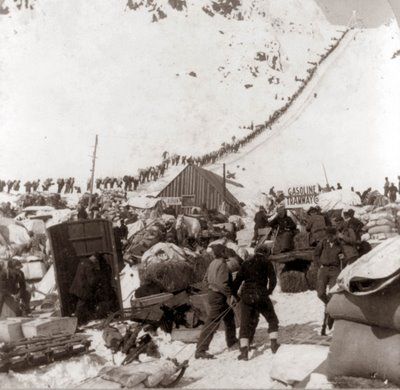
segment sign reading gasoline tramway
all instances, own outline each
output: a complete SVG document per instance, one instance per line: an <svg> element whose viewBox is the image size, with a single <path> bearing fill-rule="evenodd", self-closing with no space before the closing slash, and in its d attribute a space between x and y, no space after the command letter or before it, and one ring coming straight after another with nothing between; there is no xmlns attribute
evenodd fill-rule
<svg viewBox="0 0 400 390"><path fill-rule="evenodd" d="M287 195L285 201L287 208L306 208L317 205L318 201L318 196L319 194L317 185L307 185L303 186L289 187L287 191Z"/></svg>
<svg viewBox="0 0 400 390"><path fill-rule="evenodd" d="M180 197L162 197L162 199L166 204L168 206L178 206L182 204L182 198Z"/></svg>

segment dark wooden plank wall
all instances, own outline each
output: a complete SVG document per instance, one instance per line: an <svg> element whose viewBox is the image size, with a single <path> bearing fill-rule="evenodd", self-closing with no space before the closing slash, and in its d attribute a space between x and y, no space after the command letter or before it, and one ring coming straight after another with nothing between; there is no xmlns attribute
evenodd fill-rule
<svg viewBox="0 0 400 390"><path fill-rule="evenodd" d="M159 197L180 197L183 195L195 195L195 202L196 206L201 206L204 202L208 209L218 209L223 200L223 195L221 194L200 175L190 164L186 169L182 171L180 175L175 178L159 195ZM228 210L232 213L234 209L233 209L232 205L228 204ZM181 207L177 207L177 211L181 211Z"/></svg>

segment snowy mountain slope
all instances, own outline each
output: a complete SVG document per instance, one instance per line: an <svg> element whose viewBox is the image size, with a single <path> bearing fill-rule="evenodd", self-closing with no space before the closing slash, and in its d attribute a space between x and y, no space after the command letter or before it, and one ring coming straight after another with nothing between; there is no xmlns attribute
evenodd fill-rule
<svg viewBox="0 0 400 390"><path fill-rule="evenodd" d="M22 178L73 175L86 179L90 168L90 149L96 132L100 135L98 170L99 175L135 174L136 169L159 161L160 155L165 149L187 154L200 154L219 147L220 143L247 133L241 126L264 121L274 109L281 106L298 87L295 76L302 78L310 65L338 33L336 27L329 24L313 1L246 1L240 8L244 20L231 19L217 13L211 17L201 8L212 3L206 0L189 2L182 12L164 2L167 18L151 23L151 14L144 8L133 11L122 1L100 0L93 2L53 2L49 0L35 0L33 10L13 11L14 2L6 1L10 9L9 15L1 15L0 31L4 37L0 57L2 93L0 115L0 131L7 142L2 148L1 176Z"/></svg>
<svg viewBox="0 0 400 390"><path fill-rule="evenodd" d="M351 31L340 45L320 67L314 77L295 103L273 128L262 135L239 152L208 168L222 175L222 163L226 162L227 170L235 174L236 181L243 184L244 188L228 186L231 191L252 210L262 199L261 192L267 192L269 188L284 189L292 185L325 183L322 164L326 167L330 184L334 185L338 182L348 188L364 189L369 186L381 189L383 177L388 176L394 181L399 173L397 151L400 139L398 128L400 113L398 109L400 102L400 57L392 58L396 48L400 46L400 35L395 22L389 26L383 26L377 29ZM179 172L175 168L160 182L151 184L143 190L158 192Z"/></svg>
<svg viewBox="0 0 400 390"><path fill-rule="evenodd" d="M393 182L399 173L397 154L397 146L400 141L398 126L400 122L400 113L398 109L400 102L400 60L390 58L395 48L399 46L399 34L396 24L374 30L360 31L343 43L345 49L334 54L333 62L326 64L327 68L317 84L307 91L312 100L308 105L303 105L294 120L290 120L291 113L283 119L273 133L273 139L266 141L256 150L234 160L227 166L230 171L237 171L237 180L246 186L247 190L233 189L240 198L249 199L249 190L255 187L265 191L272 186L284 189L293 184L325 183L321 163L325 165L331 185L340 182L348 188L364 189L369 186L380 188L384 177L389 176Z"/></svg>

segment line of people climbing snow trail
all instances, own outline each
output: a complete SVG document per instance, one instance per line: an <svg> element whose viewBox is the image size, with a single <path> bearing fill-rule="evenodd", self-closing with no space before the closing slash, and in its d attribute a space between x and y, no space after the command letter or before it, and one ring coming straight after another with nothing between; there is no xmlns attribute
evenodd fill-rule
<svg viewBox="0 0 400 390"><path fill-rule="evenodd" d="M162 154L162 161L158 164L149 167L138 169L137 175L125 175L122 177L112 177L97 178L93 184L96 189L105 189L122 188L126 191L136 191L140 185L151 181L155 181L164 176L166 170L171 166L190 164L201 166L212 164L232 153L236 153L245 146L268 129L271 130L273 126L291 106L296 100L306 87L313 77L319 66L338 46L349 31L345 30L341 37L337 38L335 43L329 46L328 50L320 56L319 62L310 63L314 66L307 69L307 75L304 79L296 78L301 84L297 91L287 98L285 105L274 111L264 123L257 125L243 126L251 131L249 134L241 138L232 137L232 141L222 143L218 149L207 153L201 156L170 154L166 151ZM55 181L51 178L46 178L40 186L41 179L29 180L23 184L26 193L36 192L39 191L41 186L42 191L49 191L53 185L57 185L57 193L73 193L74 191L81 194L82 190L80 186L75 186L75 177L59 178ZM5 191L9 193L12 191L19 192L21 187L21 180L12 179L6 180L0 179L0 192ZM90 178L87 182L87 192L91 187Z"/></svg>

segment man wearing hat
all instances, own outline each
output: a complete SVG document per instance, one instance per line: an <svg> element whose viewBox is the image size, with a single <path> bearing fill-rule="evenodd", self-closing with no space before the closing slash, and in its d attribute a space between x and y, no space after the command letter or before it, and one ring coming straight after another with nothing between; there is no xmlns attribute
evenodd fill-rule
<svg viewBox="0 0 400 390"><path fill-rule="evenodd" d="M266 228L269 225L268 216L264 207L262 204L259 208L259 211L255 214L254 221L255 222L254 229L253 243L255 246L258 236L258 230Z"/></svg>
<svg viewBox="0 0 400 390"><path fill-rule="evenodd" d="M275 248L275 253L281 253L289 251L293 249L293 238L297 227L293 220L288 216L285 207L282 205L277 208L277 215L270 223L270 227L272 227L277 233Z"/></svg>
<svg viewBox="0 0 400 390"><path fill-rule="evenodd" d="M90 314L94 311L96 303L95 301L96 289L100 281L99 274L100 269L98 260L96 255L94 254L87 258L83 259L79 264L69 291L73 295L77 298L77 301L75 310L75 314L78 320L78 324L81 325L87 322L90 318Z"/></svg>
<svg viewBox="0 0 400 390"><path fill-rule="evenodd" d="M336 235L337 233L336 228L328 227L326 230L327 237L320 242L319 242L314 252L315 260L319 267L317 279L317 284L316 288L318 297L323 303L327 304L329 300L327 293L327 287L332 288L335 284L338 276L341 270L341 262L342 248Z"/></svg>
<svg viewBox="0 0 400 390"><path fill-rule="evenodd" d="M10 270L10 280L12 281L12 285L13 293L20 302L22 314L24 316L30 313L30 307L31 293L27 290L27 286L25 276L22 270L23 267L21 261L17 260L10 260L9 265L11 265Z"/></svg>
<svg viewBox="0 0 400 390"><path fill-rule="evenodd" d="M208 287L208 295L209 313L199 338L196 348L195 358L210 359L215 357L207 352L207 351L214 335L218 328L221 321L223 321L225 326L225 331L226 341L228 348L234 345L237 341L234 314L232 307L236 304L236 299L232 292L232 277L225 259L226 249L223 244L218 244L211 247L213 251L215 258L210 264L207 270L205 277Z"/></svg>
<svg viewBox="0 0 400 390"><path fill-rule="evenodd" d="M319 242L325 238L326 232L326 224L324 216L320 214L319 209L315 207L311 207L307 213L309 216L306 227L306 229L310 234L309 240L310 246L315 247Z"/></svg>
<svg viewBox="0 0 400 390"><path fill-rule="evenodd" d="M240 334L240 351L239 360L248 360L249 345L254 336L258 315L261 314L269 324L268 331L271 342L271 349L274 354L279 347L277 340L279 322L269 295L271 295L277 283L276 275L273 265L268 259L271 252L267 246L261 246L255 249L254 257L243 263L233 283L233 290L235 294L242 285L241 291L240 310L241 315Z"/></svg>

